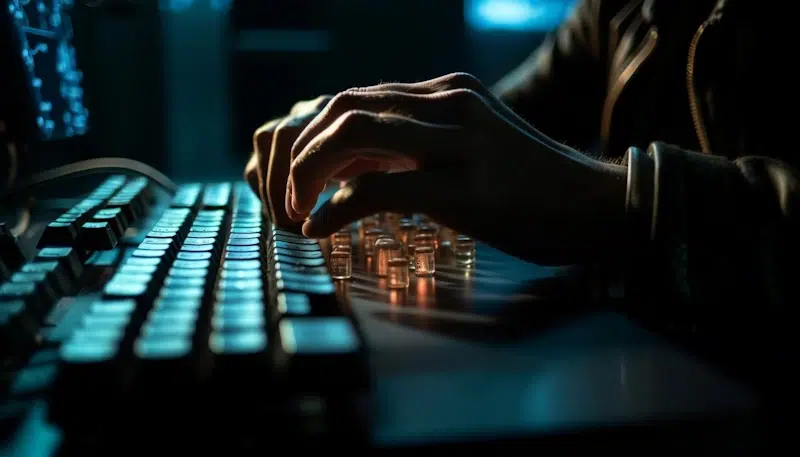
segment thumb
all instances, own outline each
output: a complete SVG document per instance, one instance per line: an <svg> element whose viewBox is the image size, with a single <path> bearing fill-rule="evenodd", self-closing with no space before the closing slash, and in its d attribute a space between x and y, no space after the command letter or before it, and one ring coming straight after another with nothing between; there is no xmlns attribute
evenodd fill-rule
<svg viewBox="0 0 800 457"><path fill-rule="evenodd" d="M448 187L430 173L425 171L416 170L407 172L389 173L370 173L362 175L350 181L340 189L305 222L302 228L305 237L320 238L330 235L348 224L379 212L398 212L402 213L417 212L429 213L438 208L436 202L442 200Z"/></svg>

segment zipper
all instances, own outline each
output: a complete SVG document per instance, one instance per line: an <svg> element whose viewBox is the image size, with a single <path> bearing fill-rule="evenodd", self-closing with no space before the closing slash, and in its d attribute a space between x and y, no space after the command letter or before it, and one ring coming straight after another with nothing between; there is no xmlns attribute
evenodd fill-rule
<svg viewBox="0 0 800 457"><path fill-rule="evenodd" d="M704 32L712 22L710 20L703 23L698 29L691 40L688 53L687 70L687 85L691 114L694 127L702 152L707 154L711 154L711 146L707 131L700 109L700 104L695 85L695 63L698 45Z"/></svg>
<svg viewBox="0 0 800 457"><path fill-rule="evenodd" d="M610 135L612 116L614 108L624 88L644 62L650 57L656 46L658 38L658 33L655 28L651 28L646 39L642 44L626 67L622 71L614 83L606 100L603 111L601 129L601 135L606 144Z"/></svg>

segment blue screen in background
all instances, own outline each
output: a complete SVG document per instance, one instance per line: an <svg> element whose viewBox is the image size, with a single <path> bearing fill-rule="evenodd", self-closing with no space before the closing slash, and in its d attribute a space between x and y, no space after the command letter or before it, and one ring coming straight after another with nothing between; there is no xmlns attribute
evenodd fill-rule
<svg viewBox="0 0 800 457"><path fill-rule="evenodd" d="M69 13L73 5L73 0L6 0L6 13L11 15L13 27L20 47L19 52L26 70L28 86L36 117L35 121L43 140L55 140L83 134L87 131L88 113L83 101L82 73L77 67L75 51L72 41L73 31Z"/></svg>
<svg viewBox="0 0 800 457"><path fill-rule="evenodd" d="M569 13L577 0L465 0L465 20L470 29L484 31L546 32L556 29Z"/></svg>

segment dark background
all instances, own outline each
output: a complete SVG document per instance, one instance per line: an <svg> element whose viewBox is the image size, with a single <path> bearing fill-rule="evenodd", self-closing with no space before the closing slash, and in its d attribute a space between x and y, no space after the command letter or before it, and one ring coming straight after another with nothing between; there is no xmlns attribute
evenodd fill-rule
<svg viewBox="0 0 800 457"><path fill-rule="evenodd" d="M27 170L62 164L81 158L115 156L135 158L151 164L180 180L239 176L250 150L252 131L266 120L286 112L295 101L352 87L387 81L416 81L455 71L469 71L491 84L527 56L556 23L552 19L530 24L514 24L514 6L557 9L574 2L567 0L484 0L501 17L478 28L465 19L465 9L470 7L471 0L233 0L107 0L97 7L88 7L77 0L73 16L79 60L85 75L86 104L90 112L90 134L84 138L37 146L44 152L25 164Z"/></svg>

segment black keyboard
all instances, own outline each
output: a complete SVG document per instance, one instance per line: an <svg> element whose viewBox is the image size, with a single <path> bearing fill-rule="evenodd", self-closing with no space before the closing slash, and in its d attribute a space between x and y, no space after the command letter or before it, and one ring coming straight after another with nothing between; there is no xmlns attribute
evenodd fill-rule
<svg viewBox="0 0 800 457"><path fill-rule="evenodd" d="M65 430L86 430L146 428L150 437L156 424L167 429L173 442L178 436L197 435L210 428L216 434L226 427L230 432L273 423L270 434L341 437L342 428L358 438L369 389L369 374L363 337L353 315L340 303L319 242L274 227L263 217L259 200L244 183L186 184L166 203L155 198L147 179L111 176L84 199L47 226L32 260L18 259L7 266L0 290L0 333L6 373L19 370L45 350L58 354L58 369L47 396L51 420ZM80 289L86 268L102 250L119 251L120 261L95 294ZM86 304L70 330L53 338L53 312L64 313L64 296Z"/></svg>

